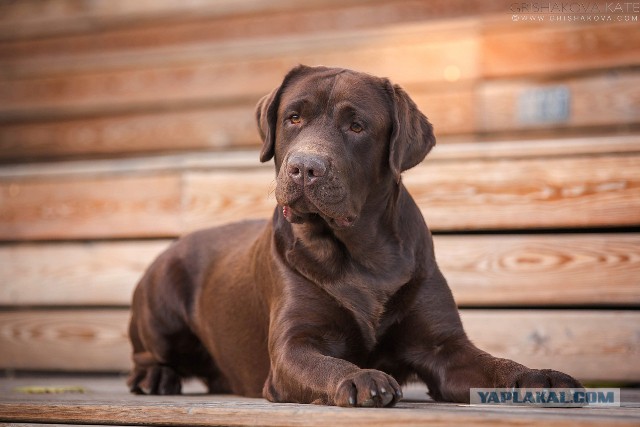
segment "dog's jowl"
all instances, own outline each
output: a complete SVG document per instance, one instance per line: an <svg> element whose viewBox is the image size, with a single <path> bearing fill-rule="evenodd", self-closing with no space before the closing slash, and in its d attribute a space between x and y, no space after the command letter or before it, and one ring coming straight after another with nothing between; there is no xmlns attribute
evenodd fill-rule
<svg viewBox="0 0 640 427"><path fill-rule="evenodd" d="M274 402L316 403L345 406L393 406L402 396L400 385L415 376L426 383L434 400L468 402L470 387L580 387L579 381L558 371L531 369L510 360L496 358L472 345L465 334L451 292L435 261L432 237L416 204L402 183L401 173L421 162L436 143L431 124L401 88L385 79L345 69L299 66L287 74L281 84L259 102L255 114L263 143L259 160L275 162L277 207L269 221L247 221L199 231L180 238L151 264L135 291L130 329L134 366L129 382L133 393L180 394L182 377L202 378L211 393L234 393L247 396L262 396Z"/></svg>

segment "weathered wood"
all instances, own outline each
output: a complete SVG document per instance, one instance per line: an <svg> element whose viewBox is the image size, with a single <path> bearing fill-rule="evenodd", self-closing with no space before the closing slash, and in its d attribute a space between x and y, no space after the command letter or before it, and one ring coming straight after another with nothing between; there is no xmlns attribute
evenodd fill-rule
<svg viewBox="0 0 640 427"><path fill-rule="evenodd" d="M456 302L463 306L507 306L512 305L525 306L640 305L640 234L549 235L492 235L459 236L435 235L436 254L439 264L452 289ZM151 261L171 243L170 239L158 241L26 244L0 246L0 306L129 306L135 285Z"/></svg>
<svg viewBox="0 0 640 427"><path fill-rule="evenodd" d="M154 241L70 243L52 244L25 244L0 247L0 305L13 307L22 305L39 306L84 306L95 305L102 306L129 305L135 285L155 257L171 243L167 240Z"/></svg>
<svg viewBox="0 0 640 427"><path fill-rule="evenodd" d="M198 228L246 218L265 218L270 216L276 204L274 194L274 173L269 167L254 170L238 171L175 172L142 176L106 176L98 178L22 179L14 178L0 180L0 240L120 237L160 237L173 236ZM520 159L507 161L497 159L454 162L427 162L406 174L405 182L433 230L490 229L546 227L627 226L640 224L640 155L605 155L593 157Z"/></svg>
<svg viewBox="0 0 640 427"><path fill-rule="evenodd" d="M0 421L23 422L56 422L161 425L202 425L331 426L418 426L493 425L497 426L518 425L545 426L550 424L562 426L597 425L634 425L640 420L639 397L633 389L621 389L621 408L539 408L435 403L426 397L426 387L413 385L404 389L405 398L395 407L382 410L370 409L350 409L312 405L276 404L259 399L228 395L148 396L135 396L128 393L121 377L81 377L67 376L50 378L37 376L32 378L0 379ZM23 395L17 389L34 384L49 385L76 384L85 389L85 394Z"/></svg>
<svg viewBox="0 0 640 427"><path fill-rule="evenodd" d="M253 149L240 151L201 151L130 157L117 159L61 160L55 162L3 164L0 168L0 179L31 178L57 179L64 176L68 177L86 175L106 175L118 173L141 173L195 170L232 170L259 169L272 170L272 163L259 164L259 150ZM542 157L577 156L600 154L627 154L640 153L640 134L570 138L506 140L501 141L455 142L441 139L426 159L428 164L437 160L455 161L460 160L517 159ZM34 154L40 150L35 148L28 152ZM20 148L11 146L15 151Z"/></svg>
<svg viewBox="0 0 640 427"><path fill-rule="evenodd" d="M616 304L637 306L640 302L640 234L627 234L549 235L435 236L436 255L440 266L452 289L457 303L462 306L503 305L543 306L602 305Z"/></svg>
<svg viewBox="0 0 640 427"><path fill-rule="evenodd" d="M511 81L487 82L480 86L478 98L479 103L478 130L485 132L498 132L531 128L552 127L552 128L610 126L636 123L640 123L640 105L636 101L640 96L640 74L620 72L584 77L577 77L561 80L523 83ZM554 98L553 92L562 94Z"/></svg>
<svg viewBox="0 0 640 427"><path fill-rule="evenodd" d="M404 181L416 201L421 208L428 224L435 230L489 229L545 227L573 227L627 225L636 225L640 223L640 209L636 206L640 193L640 156L596 156L587 158L554 158L526 160L496 160L460 162L428 162L406 174Z"/></svg>
<svg viewBox="0 0 640 427"><path fill-rule="evenodd" d="M480 347L498 356L512 358L526 365L564 370L582 380L639 381L640 367L635 361L640 355L640 347L637 341L640 324L640 313L633 311L615 311L611 310L592 312L563 310L553 311L531 310L461 310L462 318L469 336ZM48 310L44 311L16 311L0 312L0 368L21 369L87 371L116 371L130 369L130 350L126 332L129 315L127 310Z"/></svg>
<svg viewBox="0 0 640 427"><path fill-rule="evenodd" d="M255 102L240 106L197 109L173 112L161 112L54 121L0 124L0 159L15 161L23 161L27 159L98 155L129 154L155 152L169 152L210 149L239 148L246 146L258 147L260 142L254 115Z"/></svg>
<svg viewBox="0 0 640 427"><path fill-rule="evenodd" d="M132 236L144 236L175 235L181 233L181 184L179 175L159 174L154 176L113 176L105 178L62 179L54 182L25 180L0 183L0 235L4 239L57 239L90 237L95 238L108 238Z"/></svg>
<svg viewBox="0 0 640 427"><path fill-rule="evenodd" d="M30 159L44 159L66 157L182 151L256 147L260 145L254 114L256 99L237 106L220 106L213 108L198 108L167 112L154 112L48 121L0 123L0 160L23 161ZM418 90L413 97L421 109L427 113L431 121L437 124L437 135L471 133L475 131L474 93L468 88L457 88L447 92L428 93Z"/></svg>
<svg viewBox="0 0 640 427"><path fill-rule="evenodd" d="M202 0L185 2L161 1L132 3L116 0L111 0L106 7L100 2L84 4L80 8L71 0L24 2L0 4L0 40L18 40L22 38L43 38L57 35L56 39L63 39L66 34L84 36L96 45L121 48L137 47L153 45L151 40L179 42L208 40L222 36L226 39L288 33L301 33L392 24L396 22L442 19L507 10L503 0L453 0L433 2L414 0L399 0L392 2L380 2L376 0L326 0L301 3L287 0L266 2L258 1L235 2ZM57 44L44 45L55 52ZM329 17L333 22L329 28L324 27ZM80 43L75 49L91 48ZM269 19L257 19L267 15ZM129 43L122 39L128 36ZM34 51L39 52L37 43Z"/></svg>
<svg viewBox="0 0 640 427"><path fill-rule="evenodd" d="M620 14L604 13L611 16L613 23L599 23L588 25L572 25L555 22L538 25L528 25L524 23L501 23L483 26L481 46L481 65L483 77L491 78L537 74L547 76L553 73L579 72L589 69L602 69L640 64L640 33L637 29L637 22L616 22L616 17Z"/></svg>
<svg viewBox="0 0 640 427"><path fill-rule="evenodd" d="M96 114L108 112L180 107L251 99L255 101L279 84L287 71L298 63L336 65L390 77L396 82L404 85L447 82L445 70L454 66L458 71L456 81L472 80L478 73L476 26L466 22L443 28L420 24L393 29L363 31L319 37L277 39L263 44L247 43L179 50L172 53L162 52L145 55L136 54L114 57L79 58L73 62L59 65L52 59L33 67L33 73L47 72L44 76L30 75L24 70L20 73L22 78L6 77L0 81L0 92L3 102L0 106L0 116L5 121L35 117ZM123 64L122 59L128 59L130 64Z"/></svg>

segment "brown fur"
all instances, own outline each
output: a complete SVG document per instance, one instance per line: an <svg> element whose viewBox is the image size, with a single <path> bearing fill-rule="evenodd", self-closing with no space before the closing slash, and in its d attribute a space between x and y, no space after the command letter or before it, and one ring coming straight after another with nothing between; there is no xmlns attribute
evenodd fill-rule
<svg viewBox="0 0 640 427"><path fill-rule="evenodd" d="M415 202L401 182L401 172L420 163L435 144L432 126L404 91L387 80L348 70L300 66L289 72L282 84L258 103L257 120L263 143L261 161L275 160L278 205L271 220L244 222L196 232L179 239L151 265L135 291L130 331L135 366L128 383L134 393L175 394L181 391L181 378L193 376L203 379L212 393L234 393L249 396L263 396L274 402L316 403L345 406L392 406L401 396L400 385L415 375L426 383L435 400L468 402L470 387L580 386L576 380L558 371L530 369L512 361L493 357L475 347L466 337L451 292L436 263L431 235Z"/></svg>

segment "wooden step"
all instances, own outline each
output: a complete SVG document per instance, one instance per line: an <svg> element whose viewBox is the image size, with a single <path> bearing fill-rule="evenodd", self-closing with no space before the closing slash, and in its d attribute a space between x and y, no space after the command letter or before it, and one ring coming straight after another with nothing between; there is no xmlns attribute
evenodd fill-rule
<svg viewBox="0 0 640 427"><path fill-rule="evenodd" d="M640 378L640 366L634 362L640 355L637 338L640 315L637 311L613 310L586 311L574 310L461 310L462 319L468 335L477 346L497 356L510 358L531 367L550 368L564 371L583 381L618 381L637 382ZM130 345L127 338L128 309L94 309L60 310L39 310L0 311L0 369L27 370L53 370L83 372L126 371L130 369Z"/></svg>
<svg viewBox="0 0 640 427"><path fill-rule="evenodd" d="M50 377L35 376L0 380L0 423L50 423L130 425L203 426L231 425L240 426L346 426L353 427L377 425L413 427L424 426L485 426L489 424L495 426L523 425L534 426L562 425L583 426L611 425L616 426L636 426L640 421L640 394L634 389L621 389L621 408L537 408L435 403L426 397L426 389L418 384L404 388L405 398L394 408L381 409L341 408L313 405L283 404L270 403L263 399L253 399L230 395L201 395L196 387L187 387L188 396L137 396L129 394L121 377L65 376ZM24 390L65 390L65 387L83 391L74 393L26 394Z"/></svg>
<svg viewBox="0 0 640 427"><path fill-rule="evenodd" d="M448 281L459 306L565 306L640 306L640 233L611 234L596 233L592 234L504 235L435 235L436 254L439 265ZM145 270L155 257L170 244L170 240L147 241L17 244L0 246L0 306L52 306L75 307L102 306L129 306L133 290Z"/></svg>

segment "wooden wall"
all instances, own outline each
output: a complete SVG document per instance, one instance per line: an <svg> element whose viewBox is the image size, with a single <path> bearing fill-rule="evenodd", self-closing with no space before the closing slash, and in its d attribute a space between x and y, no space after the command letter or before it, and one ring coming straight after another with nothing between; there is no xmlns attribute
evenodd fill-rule
<svg viewBox="0 0 640 427"><path fill-rule="evenodd" d="M146 265L178 235L202 227L250 217L267 217L274 207L272 166L258 163L259 142L252 112L258 99L279 83L285 72L297 63L345 66L385 76L404 86L435 126L439 144L425 162L406 174L404 178L435 234L438 261L449 280L471 338L482 348L530 365L559 368L587 381L640 381L640 138L640 22L608 22L515 22L506 1L317 0L312 2L272 1L123 1L26 0L0 3L0 370L124 371L130 367L126 327L131 292Z"/></svg>

